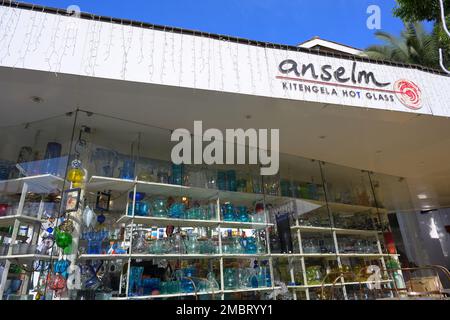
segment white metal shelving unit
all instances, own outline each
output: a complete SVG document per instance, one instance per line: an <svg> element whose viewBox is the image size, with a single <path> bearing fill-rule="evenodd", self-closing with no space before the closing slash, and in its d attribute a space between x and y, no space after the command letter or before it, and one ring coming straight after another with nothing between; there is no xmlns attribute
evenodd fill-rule
<svg viewBox="0 0 450 320"><path fill-rule="evenodd" d="M221 221L220 208L222 203L229 202L240 204L252 204L256 202L283 204L292 203L295 211L295 203L299 201L318 207L329 206L335 209L353 213L375 209L370 207L336 203L329 203L313 200L304 200L258 194L243 193L157 183L93 176L87 185L87 189L92 191L107 190L122 192L143 192L148 194L161 196L188 197L197 200L208 200L216 202L216 217L212 220L173 219L147 216L143 217L134 215L135 198L128 204L124 212L128 212L128 205L132 205L131 215L123 215L116 222L131 226L131 232L139 225L145 225L159 227L170 225L177 227L198 227L217 228L218 231L229 228L244 229L266 230L266 253L256 254L225 254L222 250L222 232L218 232L218 253L214 254L152 254L132 253L132 239L129 245L129 253L120 255L92 255L84 254L79 256L79 260L111 260L118 259L126 261L129 269L132 260L173 259L180 260L203 259L218 259L220 266L220 289L214 294L220 294L223 300L225 294L230 293L260 291L272 291L278 289L274 284L273 259L281 258L300 259L303 277L303 285L288 285L288 289L294 289L294 298L297 299L295 290L301 290L305 292L306 298L310 299L309 289L320 287L322 285L308 285L307 281L305 263L309 259L315 259L336 260L341 267L341 258L379 259L384 266L384 258L392 255L383 253L378 236L381 231L373 230L363 230L334 228L332 218L330 227L301 226L298 220L291 228L298 241L298 253L271 253L268 230L275 225L269 222L269 212L265 211L266 223L238 222ZM250 288L228 290L224 288L224 259L260 259L267 260L270 270L272 287ZM377 239L378 247L378 253L340 253L337 235L355 235L365 237L373 237ZM335 253L303 253L302 234L321 234L323 233L329 234L333 237ZM150 299L195 296L195 293L180 293L178 294L138 297L128 297L119 299ZM337 285L345 290L345 286L367 284L367 282L342 282ZM294 270L290 269L291 281L295 283ZM381 282L388 285L390 280ZM202 295L211 293L200 292ZM127 294L129 280L127 283Z"/></svg>
<svg viewBox="0 0 450 320"><path fill-rule="evenodd" d="M291 228L298 241L298 253L271 253L269 237L269 229L275 225L270 222L269 211L264 212L266 223L222 221L220 211L221 204L228 202L235 204L252 205L256 202L269 203L280 205L291 203L295 211L297 201L319 207L328 206L333 209L349 212L357 212L375 209L364 206L321 202L314 200L305 200L238 192L233 192L131 180L94 176L86 184L86 191L95 191L108 190L120 192L143 192L153 195L193 198L195 200L203 200L214 201L216 206L216 217L212 220L173 219L147 216L143 217L134 215L135 198L128 202L124 212L128 213L128 205L132 206L131 215L123 214L115 223L130 226L131 233L140 225L163 227L170 225L177 227L210 228L217 230L218 238L218 252L214 254L150 254L133 252L132 236L130 237L128 253L119 255L94 255L82 254L76 257L79 261L94 260L123 260L130 268L132 260L172 259L177 260L213 259L219 261L220 271L219 278L220 289L213 292L182 293L152 296L116 298L119 299L153 299L172 298L202 295L217 295L224 299L225 294L245 292L268 292L281 289L275 285L273 265L275 259L284 258L300 260L303 279L303 285L295 285L294 270L290 270L291 282L288 287L297 299L296 291L304 291L307 299L311 298L308 290L322 286L308 284L306 274L306 262L310 259L336 260L341 267L341 259L348 258L377 259L385 266L384 258L392 256L382 252L378 231L335 228L332 219L330 228L299 225L298 219ZM63 179L47 174L4 181L0 181L0 194L21 194L17 213L12 216L0 217L0 226L13 226L13 231L10 237L10 243L15 243L18 239L26 240L17 234L21 225L26 224L33 227L32 236L28 243L37 244L44 204L42 199L36 217L22 215L27 194L31 192L45 194L61 190L64 183ZM271 287L231 289L224 288L224 264L227 259L248 259L267 260L271 279ZM228 254L223 252L222 229L266 230L266 252L257 254ZM378 253L340 253L337 235L352 235L375 238L378 246ZM325 234L333 236L336 253L303 253L302 236L310 234ZM6 256L0 256L0 261L5 264L0 286L0 300L3 293L5 283L11 263L30 263L37 260L48 261L55 257L33 254L13 255L11 245ZM337 285L345 290L345 286L367 284L366 282L342 282ZM22 290L23 294L27 292L29 279L27 277ZM389 285L389 281L383 281L383 285ZM127 282L127 294L129 281Z"/></svg>
<svg viewBox="0 0 450 320"><path fill-rule="evenodd" d="M384 269L386 268L385 259L389 257L397 259L398 255L389 254L383 253L379 236L383 232L380 230L363 230L338 228L334 226L334 221L332 213L336 213L340 211L348 213L355 213L371 211L381 212L383 215L387 213L385 209L356 205L336 203L330 203L313 200L307 200L307 201L320 207L326 207L329 213L330 221L330 226L328 227L301 225L298 219L295 219L295 223L291 228L297 238L299 253L281 254L273 254L277 257L287 257L300 260L303 278L303 285L293 285L295 282L295 271L291 260L289 261L291 282L287 287L294 290L293 295L295 300L297 297L295 290L304 291L307 300L311 299L309 289L325 287L332 287L332 284L319 284L309 285L306 273L306 263L307 259L335 260L340 268L342 267L342 258L378 259ZM341 253L337 236L340 235L350 235L373 239L377 245L377 253ZM312 235L326 234L332 237L334 253L304 253L303 246L303 235ZM371 283L367 281L357 282L345 282L342 278L340 282L334 285L343 289L344 298L347 299L346 286L357 285L366 285ZM294 200L286 198L281 198L280 206L282 207L289 203L291 210L295 213L299 213L296 205L298 200ZM381 280L381 285L391 286L392 280ZM313 208L311 211L317 210Z"/></svg>
<svg viewBox="0 0 450 320"><path fill-rule="evenodd" d="M133 192L134 196L138 191L155 196L187 197L196 200L203 200L214 201L216 205L216 217L211 220L177 219L163 217L141 216L134 215L135 197L128 202L124 213L128 212L128 206L132 206L131 215L123 215L115 223L131 226L130 235L137 226L142 225L161 227L172 225L176 227L190 227L194 228L203 227L216 229L218 236L218 253L214 254L151 254L133 253L132 236L130 240L128 254L116 255L95 255L83 254L78 257L82 260L112 260L119 259L127 262L129 271L132 260L170 259L177 260L210 259L215 259L219 261L220 271L220 290L215 291L223 300L225 294L243 292L272 291L276 289L273 285L273 273L271 262L270 249L266 247L267 253L255 254L227 254L222 251L222 229L259 230L266 230L274 225L268 222L266 212L265 214L266 222L245 222L225 221L221 220L220 207L222 203L229 202L248 205L260 201L264 201L264 195L238 192L234 192L158 183L147 182L136 180L127 180L96 176L92 176L86 187L89 191L108 190L122 192ZM249 259L268 260L271 273L271 287L232 289L224 289L224 264L226 259ZM166 295L117 298L121 299L150 299L183 297L196 295L196 293L179 293ZM211 293L197 292L198 295L213 294ZM128 296L129 277L128 278L126 292Z"/></svg>
<svg viewBox="0 0 450 320"><path fill-rule="evenodd" d="M56 176L49 174L38 175L20 178L0 181L0 194L20 194L20 197L17 210L13 215L0 217L0 227L13 226L12 235L0 235L4 238L7 238L10 245L6 256L0 256L0 262L4 262L4 270L0 282L0 300L2 300L7 278L9 275L9 269L12 263L24 263L29 264L35 261L48 261L53 258L50 256L32 253L28 254L13 254L13 246L17 240L26 241L31 245L37 244L40 231L40 226L43 221L42 216L44 208L43 195L41 198L38 211L35 217L24 215L23 210L28 192L44 195L57 191L61 191L64 180ZM23 236L18 235L19 231L21 225L27 225L32 228L31 237ZM27 273L23 280L23 284L21 290L22 294L26 294L28 291L29 282L31 275Z"/></svg>

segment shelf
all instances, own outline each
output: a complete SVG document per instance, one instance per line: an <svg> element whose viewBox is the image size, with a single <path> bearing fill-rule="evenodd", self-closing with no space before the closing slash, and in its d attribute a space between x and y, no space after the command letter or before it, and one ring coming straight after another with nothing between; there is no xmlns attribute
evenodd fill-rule
<svg viewBox="0 0 450 320"><path fill-rule="evenodd" d="M260 288L251 288L233 289L229 289L223 290L223 292L224 294L231 293L252 292L265 291L269 291L278 290L282 288L280 287L264 287Z"/></svg>
<svg viewBox="0 0 450 320"><path fill-rule="evenodd" d="M289 254L285 253L274 253L269 255L272 257L277 257L281 258L292 257L297 257L302 258L300 257L309 258L332 258L341 257L346 258L344 257L369 258L375 258L386 257L399 256L397 255L389 254L363 253L362 254L356 253L346 253L342 254L342 253L338 254L334 253L306 253L302 254L298 253L293 253Z"/></svg>
<svg viewBox="0 0 450 320"><path fill-rule="evenodd" d="M271 223L266 223L246 222L242 222L226 221L222 221L218 223L220 223L220 227L223 228L229 228L248 229L264 229L271 226L275 225Z"/></svg>
<svg viewBox="0 0 450 320"><path fill-rule="evenodd" d="M315 288L328 287L333 287L333 285L333 284L329 283L325 283L327 284L307 285L288 285L287 287L290 289L303 290ZM364 282L349 282L341 283L341 282L334 284L334 286L336 287L340 287L348 285L364 285L372 283L373 282L366 281L362 281ZM383 280L379 283L386 284L392 282L392 280Z"/></svg>
<svg viewBox="0 0 450 320"><path fill-rule="evenodd" d="M369 230L349 229L337 228L325 227L303 226L292 226L291 229L294 230L300 230L301 232L310 233L327 233L336 232L336 234L347 235L356 235L371 236L375 236L380 232L376 230Z"/></svg>
<svg viewBox="0 0 450 320"><path fill-rule="evenodd" d="M181 260L198 259L216 259L220 258L239 259L251 259L258 258L258 259L271 257L269 254L130 254L132 255L124 254L111 255L105 254L83 254L79 256L79 260L122 260L130 258L133 259L145 260L158 259L177 259Z"/></svg>
<svg viewBox="0 0 450 320"><path fill-rule="evenodd" d="M265 253L263 254L226 254L218 255L224 258L233 259L253 259L258 258L256 259L266 258L270 257L270 255Z"/></svg>
<svg viewBox="0 0 450 320"><path fill-rule="evenodd" d="M171 225L178 227L215 227L228 228L251 229L264 229L269 226L273 226L273 224L260 223L246 222L232 222L212 220L179 219L145 216L134 216L134 224L142 224L154 226L165 227ZM128 224L132 222L133 216L123 216L118 219L116 223L123 223Z"/></svg>
<svg viewBox="0 0 450 320"><path fill-rule="evenodd" d="M23 255L16 255L4 256L0 256L0 260L9 260L26 261L43 260L48 261L52 259L58 259L58 256L41 255L37 254L27 254Z"/></svg>
<svg viewBox="0 0 450 320"><path fill-rule="evenodd" d="M132 255L126 254L119 254L115 255L101 254L95 255L83 254L79 256L79 260L118 260L118 259L122 260L130 258L133 259L145 260L158 259L180 259L184 260L195 259L210 259L219 258L221 255L213 254L130 254Z"/></svg>
<svg viewBox="0 0 450 320"><path fill-rule="evenodd" d="M152 196L163 196L167 197L172 196L182 196L194 198L198 200L205 199L210 199L216 196L217 198L218 191L213 189L207 189L192 187L169 184L134 180L129 180L116 178L96 176L92 176L89 181L87 188L94 191L107 190L122 192L132 191L135 185L138 192L142 192Z"/></svg>
<svg viewBox="0 0 450 320"><path fill-rule="evenodd" d="M157 259L178 259L182 260L197 259L216 259L220 258L231 259L260 259L273 257L276 258L330 258L334 259L338 257L354 257L367 258L371 257L375 258L393 256L388 254L331 254L322 254L320 253L304 254L295 253L291 254L278 254L280 253L270 254L265 253L263 254L147 254L118 254L114 255L104 254L81 254L78 259L83 260L124 260L129 258L134 259L146 260Z"/></svg>
<svg viewBox="0 0 450 320"><path fill-rule="evenodd" d="M23 236L17 235L16 238L16 240L21 241L25 241L29 238L27 236ZM6 232L0 232L0 237L2 237L11 238L12 236L12 235Z"/></svg>
<svg viewBox="0 0 450 320"><path fill-rule="evenodd" d="M26 183L28 186L28 192L38 193L51 193L62 189L64 179L55 176L50 174L43 175L39 175L20 178L8 180L4 180L0 181L0 193L21 193L24 184Z"/></svg>
<svg viewBox="0 0 450 320"><path fill-rule="evenodd" d="M219 222L215 220L204 220L182 219L164 218L160 217L142 216L134 216L134 223L137 224L142 224L161 227L165 227L171 225L178 227L218 227ZM128 224L132 222L133 216L123 216L118 219L116 223L123 223Z"/></svg>
<svg viewBox="0 0 450 320"><path fill-rule="evenodd" d="M254 292L271 291L281 289L281 287L265 287L263 288L252 288L232 289L212 291L195 293L186 293L166 294L156 295L142 296L130 297L116 298L112 298L112 300L145 300L152 299L173 298L182 297L206 295L211 295L216 294L214 295L224 294L250 292Z"/></svg>
<svg viewBox="0 0 450 320"><path fill-rule="evenodd" d="M238 204L243 204L252 205L256 202L262 202L264 199L264 195L251 193L226 191L221 190L195 187L177 185L136 180L129 180L116 178L96 176L92 176L87 185L88 190L94 191L105 190L119 191L120 192L132 191L136 184L137 191L145 193L151 196L163 196L167 197L172 196L187 197L199 200L209 200L219 198L222 203L227 202L232 202Z"/></svg>
<svg viewBox="0 0 450 320"><path fill-rule="evenodd" d="M115 298L111 298L111 300L143 300L158 299L171 298L184 297L206 295L217 295L222 293L221 289L216 291L201 292L195 293L186 293L164 294L154 295L142 296L120 297Z"/></svg>
<svg viewBox="0 0 450 320"><path fill-rule="evenodd" d="M264 196L263 194L259 194L242 192L238 192L219 190L218 192L219 198L221 203L230 202L234 204L238 204L250 206L253 206L255 203L264 201Z"/></svg>
<svg viewBox="0 0 450 320"><path fill-rule="evenodd" d="M265 199L267 203L271 203L279 205L285 204L291 201L297 201L297 207L299 207L299 203L303 207L308 204L315 206L306 206L305 210L301 213L311 212L320 208L328 206L334 214L339 214L340 212L351 213L355 213L371 211L376 212L387 212L386 208L379 208L368 206L361 205L357 204L348 204L333 202L329 202L318 200L309 199L295 198L280 196L266 195Z"/></svg>
<svg viewBox="0 0 450 320"><path fill-rule="evenodd" d="M218 190L212 189L193 187L151 182L137 181L137 191L146 193L153 196L163 196L167 197L172 196L176 196L193 198L197 200L204 200L208 199L217 198Z"/></svg>
<svg viewBox="0 0 450 320"><path fill-rule="evenodd" d="M344 257L357 258L375 258L388 257L399 256L395 254L388 254L370 253L341 253L337 255L340 257L346 258Z"/></svg>
<svg viewBox="0 0 450 320"><path fill-rule="evenodd" d="M23 224L31 224L40 223L43 221L42 220L35 217L33 217L22 215L15 215L11 216L6 216L0 217L0 227L4 227L14 225L15 221L18 220Z"/></svg>

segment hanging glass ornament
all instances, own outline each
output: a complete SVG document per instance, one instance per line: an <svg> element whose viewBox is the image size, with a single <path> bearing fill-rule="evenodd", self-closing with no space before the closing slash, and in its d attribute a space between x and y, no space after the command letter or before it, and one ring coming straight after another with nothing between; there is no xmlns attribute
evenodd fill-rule
<svg viewBox="0 0 450 320"><path fill-rule="evenodd" d="M85 171L83 170L81 161L77 159L76 159L72 161L71 166L67 173L67 177L66 177L69 182L72 182L72 186L73 188L77 188L81 187L85 177Z"/></svg>
<svg viewBox="0 0 450 320"><path fill-rule="evenodd" d="M72 236L70 233L66 232L62 232L57 229L56 230L56 237L55 241L58 246L59 247L63 249L63 250L68 247L72 244Z"/></svg>
<svg viewBox="0 0 450 320"><path fill-rule="evenodd" d="M97 216L97 221L99 224L103 224L105 222L106 218L103 214L99 214L101 215Z"/></svg>
<svg viewBox="0 0 450 320"><path fill-rule="evenodd" d="M94 227L96 223L95 220L95 214L92 209L88 206L86 206L83 212L82 220L87 228Z"/></svg>
<svg viewBox="0 0 450 320"><path fill-rule="evenodd" d="M56 295L57 295L66 288L66 281L63 276L59 274L56 274L51 276L49 281L48 284L50 289L54 291L55 291Z"/></svg>
<svg viewBox="0 0 450 320"><path fill-rule="evenodd" d="M70 264L70 261L66 260L58 260L58 261L54 263L54 272L60 274L66 279L67 279L68 275L68 268Z"/></svg>

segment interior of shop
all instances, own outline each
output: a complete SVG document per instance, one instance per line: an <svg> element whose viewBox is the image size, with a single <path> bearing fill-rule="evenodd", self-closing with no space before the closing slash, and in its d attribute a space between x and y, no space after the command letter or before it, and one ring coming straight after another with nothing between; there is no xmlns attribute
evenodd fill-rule
<svg viewBox="0 0 450 320"><path fill-rule="evenodd" d="M396 249L388 218L390 214L413 209L405 179L286 154L280 154L280 168L278 176L260 176L259 166L238 166L175 165L170 162L171 143L169 130L86 111L76 111L22 125L2 128L1 171L0 181L2 234L2 294L4 299L28 299L44 296L48 299L361 299L390 298L405 287L409 277L397 271L402 256ZM60 274L54 270L76 261L78 268L69 274ZM372 288L377 278L379 287Z"/></svg>

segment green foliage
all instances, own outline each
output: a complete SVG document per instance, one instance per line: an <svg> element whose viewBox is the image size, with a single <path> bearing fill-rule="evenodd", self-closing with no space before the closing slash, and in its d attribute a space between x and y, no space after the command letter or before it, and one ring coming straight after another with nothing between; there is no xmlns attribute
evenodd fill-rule
<svg viewBox="0 0 450 320"><path fill-rule="evenodd" d="M400 18L404 21L412 22L417 21L422 21L426 20L431 21L440 21L440 8L438 0L397 0L397 6L394 10L394 15ZM444 4L446 15L450 15L450 0L444 0Z"/></svg>
<svg viewBox="0 0 450 320"><path fill-rule="evenodd" d="M374 45L366 49L365 53L371 58L420 65L431 68L440 69L439 60L439 47L445 44L444 48L449 50L445 50L446 58L445 56L446 65L449 65L450 59L450 43L443 33L442 26L436 25L435 31L431 33L427 33L420 22L413 23L405 23L405 27L399 38L386 32L379 31L375 33L376 37L383 41L386 45Z"/></svg>

